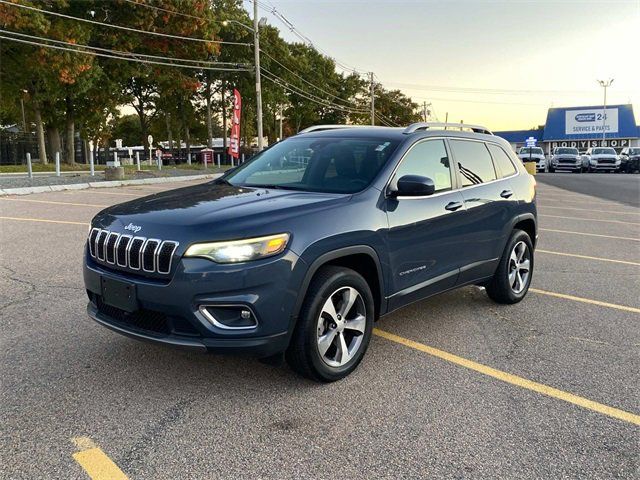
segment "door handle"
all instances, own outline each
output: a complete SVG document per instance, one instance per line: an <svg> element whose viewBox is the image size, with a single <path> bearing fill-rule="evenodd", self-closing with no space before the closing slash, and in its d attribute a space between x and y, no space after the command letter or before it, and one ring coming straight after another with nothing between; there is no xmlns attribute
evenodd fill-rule
<svg viewBox="0 0 640 480"><path fill-rule="evenodd" d="M513 191L508 189L503 191L500 194L501 197L506 199L507 198L511 197L513 195Z"/></svg>
<svg viewBox="0 0 640 480"><path fill-rule="evenodd" d="M449 202L444 208L449 211L455 211L459 209L463 206L463 203L461 202Z"/></svg>

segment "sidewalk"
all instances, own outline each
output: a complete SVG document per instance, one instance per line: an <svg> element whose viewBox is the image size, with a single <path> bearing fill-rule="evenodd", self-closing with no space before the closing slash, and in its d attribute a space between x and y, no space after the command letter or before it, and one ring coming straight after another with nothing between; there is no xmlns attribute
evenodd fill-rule
<svg viewBox="0 0 640 480"><path fill-rule="evenodd" d="M17 186L9 185L17 180L24 180L24 176L17 178L5 178L14 174L0 174L0 196L7 195L25 195L45 192L69 190L77 190L91 188L105 188L132 185L137 185L182 182L194 180L213 179L222 175L221 171L210 169L209 173L193 174L193 169L189 173L173 172L166 176L131 179L114 181L106 181L101 178L105 177L101 172L92 177L88 173L84 175L80 172L68 172L67 178L54 176L45 171L47 176L40 175L38 179L25 179L32 184L24 186ZM33 183L41 183L34 186ZM48 182L41 182L48 179Z"/></svg>

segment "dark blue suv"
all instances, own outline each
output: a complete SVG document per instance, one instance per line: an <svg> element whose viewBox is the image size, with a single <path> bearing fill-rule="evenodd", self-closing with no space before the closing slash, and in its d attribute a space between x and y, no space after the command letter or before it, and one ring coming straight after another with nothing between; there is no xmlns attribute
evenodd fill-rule
<svg viewBox="0 0 640 480"><path fill-rule="evenodd" d="M249 354L274 361L284 355L293 369L318 381L334 381L356 369L368 346L374 322L383 315L428 296L468 284L484 285L489 296L499 303L516 303L524 297L531 281L537 228L534 178L527 173L506 142L480 127L422 123L403 128L327 126L312 127L267 149L248 162L212 182L157 194L104 209L93 220L85 252L84 279L89 298L88 315L104 326L134 338L203 351Z"/></svg>

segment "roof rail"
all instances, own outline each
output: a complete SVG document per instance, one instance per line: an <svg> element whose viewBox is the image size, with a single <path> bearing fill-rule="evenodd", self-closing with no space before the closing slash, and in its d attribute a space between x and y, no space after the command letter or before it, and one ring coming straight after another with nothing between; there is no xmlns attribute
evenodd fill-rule
<svg viewBox="0 0 640 480"><path fill-rule="evenodd" d="M480 133L484 134L493 135L491 131L485 127L481 126L461 123L447 123L425 122L418 122L410 125L402 132L405 134L410 134L415 132L419 130L427 130L433 128L443 128L460 129L460 130L464 128L472 130L475 133Z"/></svg>
<svg viewBox="0 0 640 480"><path fill-rule="evenodd" d="M298 134L308 133L313 132L326 130L341 129L350 128L354 128L373 127L370 125L347 125L329 124L324 125L317 125L308 127L298 132Z"/></svg>

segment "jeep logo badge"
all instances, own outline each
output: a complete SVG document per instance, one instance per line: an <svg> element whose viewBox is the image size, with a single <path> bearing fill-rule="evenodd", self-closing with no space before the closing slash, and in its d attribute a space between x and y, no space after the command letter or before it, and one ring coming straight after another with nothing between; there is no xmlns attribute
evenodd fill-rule
<svg viewBox="0 0 640 480"><path fill-rule="evenodd" d="M577 114L574 119L578 122L592 122L596 120L596 116L595 113L584 113L580 114Z"/></svg>
<svg viewBox="0 0 640 480"><path fill-rule="evenodd" d="M135 225L131 223L128 224L128 225L123 228L126 230L133 231L134 233L138 233L142 228L141 226Z"/></svg>

